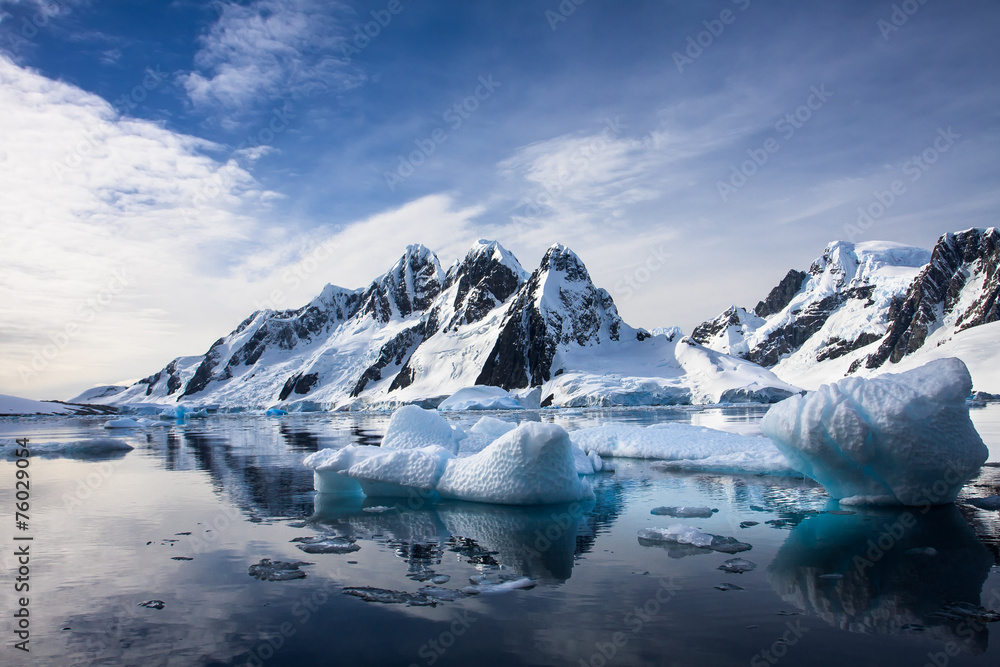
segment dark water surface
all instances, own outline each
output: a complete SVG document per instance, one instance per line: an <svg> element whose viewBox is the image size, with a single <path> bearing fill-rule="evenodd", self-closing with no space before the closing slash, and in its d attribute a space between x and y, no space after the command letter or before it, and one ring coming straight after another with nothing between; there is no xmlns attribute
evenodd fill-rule
<svg viewBox="0 0 1000 667"><path fill-rule="evenodd" d="M311 471L301 466L303 456L322 448L380 441L388 415L314 414L274 418L220 415L148 431L110 432L137 448L124 456L103 460L31 459L30 528L19 532L14 526L14 462L0 460L2 665L772 665L1000 665L1000 624L980 622L978 606L1000 609L999 514L960 503L930 511L841 509L816 485L799 479L657 471L647 462L616 459L617 472L595 476L597 500L592 504L524 509L453 502L434 505L395 499L338 500L314 494ZM643 424L677 419L744 433L759 433L760 409L586 411L516 412L503 418L553 420L571 429L617 420ZM458 592L480 575L532 578L535 588L481 594L425 606L367 601L343 590L369 587L414 594L427 585ZM34 444L108 436L101 419L20 418L0 420L0 438L29 437ZM641 545L636 532L679 522L752 544L752 550L737 554ZM306 563L301 579L272 582L251 577L247 570L264 559ZM972 411L994 461L1000 460L1000 405ZM30 536L30 593L15 594L14 536ZM18 594L30 597L30 655L13 649ZM709 519L677 519L649 514L662 506L705 505L720 510ZM965 490L965 497L998 494L1000 468L988 467ZM337 537L348 553L304 553L301 538ZM738 575L717 569L734 556L751 560L757 569ZM149 600L163 601L163 609L137 606ZM478 415L452 417L467 427ZM718 590L728 582L745 590Z"/></svg>

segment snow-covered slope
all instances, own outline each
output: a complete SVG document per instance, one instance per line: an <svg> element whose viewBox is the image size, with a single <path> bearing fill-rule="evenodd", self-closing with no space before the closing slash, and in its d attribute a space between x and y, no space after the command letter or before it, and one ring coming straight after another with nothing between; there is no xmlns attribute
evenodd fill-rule
<svg viewBox="0 0 1000 667"><path fill-rule="evenodd" d="M798 391L755 364L707 349L675 333L655 336L622 322L610 294L594 285L582 261L568 248L554 244L530 276L510 253L495 242L480 241L445 272L433 252L420 245L409 246L395 266L364 289L352 290L328 285L318 297L299 310L255 312L201 357L180 357L155 374L112 396L95 400L115 404L184 402L255 408L280 405L294 409L349 409L384 408L406 403L433 405L466 386L485 385L511 390L540 389L544 405L600 405L771 401Z"/></svg>
<svg viewBox="0 0 1000 667"><path fill-rule="evenodd" d="M968 337L960 333L1000 319L999 230L990 227L943 235L932 251L885 242L858 243L832 242L806 273L791 270L770 295L750 312L734 306L715 319L698 326L691 337L710 348L754 361L773 370L781 379L809 390L852 374L866 376L902 370L942 356L957 356L967 363L978 390L999 391L988 350L1000 343L993 328ZM950 353L928 351L951 340Z"/></svg>
<svg viewBox="0 0 1000 667"><path fill-rule="evenodd" d="M80 405L55 401L41 401L0 394L0 416L9 415L72 415L105 414L115 410L101 406Z"/></svg>

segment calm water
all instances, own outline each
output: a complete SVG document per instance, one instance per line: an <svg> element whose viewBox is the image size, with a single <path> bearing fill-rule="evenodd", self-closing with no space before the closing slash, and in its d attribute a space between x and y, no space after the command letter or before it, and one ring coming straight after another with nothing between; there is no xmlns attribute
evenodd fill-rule
<svg viewBox="0 0 1000 667"><path fill-rule="evenodd" d="M1 629L4 636L0 665L57 665L605 665L811 664L996 665L1000 660L1000 625L981 625L947 605L965 603L1000 609L999 515L961 504L928 511L887 510L843 514L818 486L804 481L762 477L657 472L646 462L617 460L617 473L596 476L596 504L525 509L455 503L427 506L374 499L341 502L317 496L301 458L319 448L378 442L388 416L324 414L284 417L217 416L148 432L114 433L137 448L123 457L101 461L32 459L30 531L14 531L14 463L0 460ZM646 424L676 419L744 433L758 433L761 410L658 410L529 412L505 418L553 420L571 429L617 420ZM531 576L537 587L418 606L373 603L344 593L346 587L371 587L412 593L445 575L441 588L460 589L478 574ZM754 571L732 575L717 568L733 555L642 546L635 537L639 528L685 523L750 543L754 549L738 555L758 564ZM35 443L106 436L100 418L0 420L0 438L27 436ZM13 650L14 533L30 535L30 655ZM304 579L261 582L247 571L261 560L306 561ZM320 535L351 537L360 549L347 554L306 554L292 540ZM978 427L1000 462L1000 405L972 411ZM709 519L674 519L649 514L660 505L707 505L720 510ZM987 467L964 495L998 493L1000 468ZM163 610L136 606L147 600L161 600ZM746 590L717 590L725 582Z"/></svg>

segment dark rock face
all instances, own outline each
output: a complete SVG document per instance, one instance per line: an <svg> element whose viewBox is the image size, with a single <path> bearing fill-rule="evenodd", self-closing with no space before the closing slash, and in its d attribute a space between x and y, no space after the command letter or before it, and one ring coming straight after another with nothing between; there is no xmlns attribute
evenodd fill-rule
<svg viewBox="0 0 1000 667"><path fill-rule="evenodd" d="M558 345L573 342L581 346L600 342L602 329L606 326L609 339L618 342L623 324L610 294L594 286L584 265L572 251L557 244L548 250L540 265L517 293L506 312L501 331L476 383L512 389L540 385L552 377L554 355ZM559 280L559 292L555 303L545 297L546 281Z"/></svg>
<svg viewBox="0 0 1000 667"><path fill-rule="evenodd" d="M707 321L697 326L692 332L690 338L700 344L705 344L731 326L740 326L742 322L740 308L733 306L713 320Z"/></svg>
<svg viewBox="0 0 1000 667"><path fill-rule="evenodd" d="M394 316L406 317L415 312L427 310L442 288L442 271L436 255L423 246L415 245L408 247L405 255L380 279L369 286L361 296L360 312L373 317L376 321L385 324Z"/></svg>
<svg viewBox="0 0 1000 667"><path fill-rule="evenodd" d="M785 326L771 332L765 341L749 351L748 358L752 362L768 367L778 363L782 355L789 354L797 350L813 335L821 329L831 314L844 303L841 295L832 295L811 304L803 310L795 313L792 321Z"/></svg>
<svg viewBox="0 0 1000 667"><path fill-rule="evenodd" d="M197 393L205 389L205 388L212 379L212 374L219 361L220 353L219 349L225 344L225 339L220 337L211 347L204 357L203 361L198 367L190 380L181 396L189 396Z"/></svg>
<svg viewBox="0 0 1000 667"><path fill-rule="evenodd" d="M297 394L306 395L318 381L319 377L318 373L300 374L292 375L285 383L279 394L279 400L285 400L293 391Z"/></svg>
<svg viewBox="0 0 1000 667"><path fill-rule="evenodd" d="M809 274L792 269L785 276L763 301L758 302L753 312L759 317L768 317L781 311L790 303L792 299L801 289Z"/></svg>
<svg viewBox="0 0 1000 667"><path fill-rule="evenodd" d="M357 397L365 389L369 382L376 382L382 379L382 371L390 365L401 366L408 361L414 350L424 340L425 324L422 322L401 332L381 347L376 361L364 371L356 383L350 394L351 397Z"/></svg>
<svg viewBox="0 0 1000 667"><path fill-rule="evenodd" d="M865 365L869 368L878 368L887 362L897 362L907 355L922 347L928 335L940 325L940 318L953 314L964 288L974 280L982 280L982 289L974 303L965 305L963 312L956 313L956 331L1000 320L1000 230L991 228L986 230L974 229L942 236L934 248L930 262L920 273L911 285L903 301L890 313L891 325L881 346L867 358Z"/></svg>
<svg viewBox="0 0 1000 667"><path fill-rule="evenodd" d="M523 272L517 263L513 268L500 261L497 256L503 252L495 242L470 253L462 262L448 271L442 290L457 286L455 297L453 302L454 316L442 327L447 331L463 324L468 324L479 321L487 314L499 305L507 301L524 283Z"/></svg>

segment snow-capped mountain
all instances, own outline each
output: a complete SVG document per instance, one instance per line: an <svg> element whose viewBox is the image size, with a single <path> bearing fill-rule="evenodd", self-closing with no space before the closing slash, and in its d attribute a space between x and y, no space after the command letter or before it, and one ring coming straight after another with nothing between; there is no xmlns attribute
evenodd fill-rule
<svg viewBox="0 0 1000 667"><path fill-rule="evenodd" d="M608 291L595 287L582 261L568 248L555 244L546 253L539 267L529 275L511 253L495 242L479 241L445 272L435 254L422 245L411 245L393 267L365 288L353 290L329 285L311 302L298 310L255 312L201 356L176 358L159 372L114 395L95 400L116 404L185 402L256 408L280 405L294 409L357 409L413 402L432 406L460 389L476 385L491 385L534 397L546 405L596 405L698 403L745 400L770 402L798 391L761 366L704 347L669 330L657 336L623 322Z"/></svg>
<svg viewBox="0 0 1000 667"><path fill-rule="evenodd" d="M1000 364L993 354L970 353L967 330L1000 320L1000 254L1000 231L992 227L942 235L932 251L884 242L857 243L833 242L805 273L793 270L751 311L735 306L693 330L692 338L712 349L748 359L770 368L785 381L808 388L852 374L866 375L901 370L945 355L946 349L967 361L978 389L993 391L1000 389L1000 373L991 370ZM975 339L981 342L983 332L976 332ZM996 349L999 338L988 348Z"/></svg>

